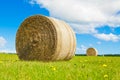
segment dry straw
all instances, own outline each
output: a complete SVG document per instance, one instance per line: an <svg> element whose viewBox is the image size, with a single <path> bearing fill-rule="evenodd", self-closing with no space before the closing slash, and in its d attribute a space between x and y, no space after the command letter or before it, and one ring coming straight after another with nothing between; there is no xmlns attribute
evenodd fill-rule
<svg viewBox="0 0 120 80"><path fill-rule="evenodd" d="M71 59L74 55L76 47L76 42L75 35L73 31L70 27L69 25L64 22L63 21L52 18L39 15L34 15L36 16L32 16L24 20L22 24L20 26L17 32L16 37L16 51L18 55L21 60L35 60L46 61L63 60L67 60Z"/></svg>
<svg viewBox="0 0 120 80"><path fill-rule="evenodd" d="M97 54L98 54L96 49L94 48L88 48L86 52L87 56L97 56Z"/></svg>

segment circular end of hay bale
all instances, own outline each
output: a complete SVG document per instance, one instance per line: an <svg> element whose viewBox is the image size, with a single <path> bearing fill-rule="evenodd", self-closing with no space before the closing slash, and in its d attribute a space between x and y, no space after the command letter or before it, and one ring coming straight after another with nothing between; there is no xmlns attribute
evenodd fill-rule
<svg viewBox="0 0 120 80"><path fill-rule="evenodd" d="M20 26L17 32L16 37L16 51L18 55L18 57L22 60L31 60L48 61L65 60L69 60L74 56L76 45L75 35L73 31L72 30L69 25L68 25L63 21L52 18L47 17L39 15L34 15L36 16L32 16L24 20L22 24Z"/></svg>
<svg viewBox="0 0 120 80"><path fill-rule="evenodd" d="M35 15L37 16L32 16L28 18L24 21L23 22L20 26L17 32L16 37L16 51L18 55L21 60L40 60L45 61L43 60L47 61L52 59L52 55L55 53L56 45L56 40L57 40L56 36L57 34L53 24L48 18L40 15Z"/></svg>
<svg viewBox="0 0 120 80"><path fill-rule="evenodd" d="M88 48L86 52L87 56L97 56L97 54L98 54L96 49L94 48Z"/></svg>

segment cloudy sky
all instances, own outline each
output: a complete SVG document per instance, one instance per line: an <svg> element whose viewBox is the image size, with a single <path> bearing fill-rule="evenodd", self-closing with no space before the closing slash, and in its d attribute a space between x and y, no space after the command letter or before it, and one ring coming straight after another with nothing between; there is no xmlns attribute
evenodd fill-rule
<svg viewBox="0 0 120 80"><path fill-rule="evenodd" d="M120 0L1 0L0 3L0 52L15 52L15 37L17 30L24 19L32 15L38 14L42 14L43 15L57 18L63 20L69 24L73 29L76 35L77 43L76 53L81 54L85 54L86 49L90 47L93 47L97 49L100 55L101 54L120 54Z"/></svg>

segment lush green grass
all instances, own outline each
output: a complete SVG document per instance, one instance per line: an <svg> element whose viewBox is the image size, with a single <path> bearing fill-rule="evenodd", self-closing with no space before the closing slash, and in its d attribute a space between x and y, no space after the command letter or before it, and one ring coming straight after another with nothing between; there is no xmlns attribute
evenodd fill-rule
<svg viewBox="0 0 120 80"><path fill-rule="evenodd" d="M20 61L17 56L17 55L4 54L0 54L0 80L120 80L120 57L95 57L79 56L75 56L72 60L68 61L49 62L45 62L29 61Z"/></svg>

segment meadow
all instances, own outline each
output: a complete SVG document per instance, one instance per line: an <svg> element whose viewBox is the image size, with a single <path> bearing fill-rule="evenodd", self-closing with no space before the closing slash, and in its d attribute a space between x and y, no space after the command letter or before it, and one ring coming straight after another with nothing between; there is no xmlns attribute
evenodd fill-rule
<svg viewBox="0 0 120 80"><path fill-rule="evenodd" d="M0 54L0 80L120 80L120 57L116 57L110 56L111 57L99 56L95 57L81 56L75 56L69 61L63 61L49 62L31 61L23 61L19 60L19 59L16 54Z"/></svg>

